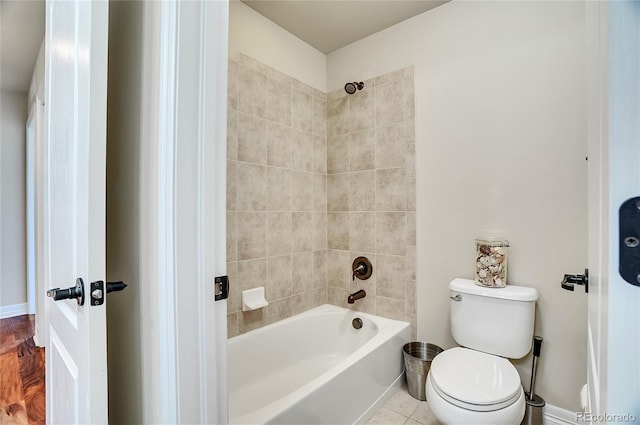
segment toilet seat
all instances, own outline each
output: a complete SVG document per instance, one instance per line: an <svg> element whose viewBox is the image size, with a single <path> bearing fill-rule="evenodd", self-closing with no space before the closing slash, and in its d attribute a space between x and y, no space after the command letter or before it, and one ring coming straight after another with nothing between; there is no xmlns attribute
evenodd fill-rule
<svg viewBox="0 0 640 425"><path fill-rule="evenodd" d="M430 378L433 388L438 395L448 402L463 409L481 412L494 411L510 406L518 400L522 393L522 388L519 375L514 366L506 359L493 355L461 347L457 347L443 352L434 358L430 370Z"/></svg>

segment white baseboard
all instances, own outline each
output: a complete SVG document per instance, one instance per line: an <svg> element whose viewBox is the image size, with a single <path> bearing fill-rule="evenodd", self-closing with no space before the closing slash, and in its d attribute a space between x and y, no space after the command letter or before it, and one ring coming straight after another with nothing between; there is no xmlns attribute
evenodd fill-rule
<svg viewBox="0 0 640 425"><path fill-rule="evenodd" d="M576 413L553 405L546 404L544 408L544 425L577 425L578 423L576 420Z"/></svg>
<svg viewBox="0 0 640 425"><path fill-rule="evenodd" d="M18 316L27 314L28 310L28 306L27 303L20 303L22 304L17 304L4 306L0 306L0 319Z"/></svg>

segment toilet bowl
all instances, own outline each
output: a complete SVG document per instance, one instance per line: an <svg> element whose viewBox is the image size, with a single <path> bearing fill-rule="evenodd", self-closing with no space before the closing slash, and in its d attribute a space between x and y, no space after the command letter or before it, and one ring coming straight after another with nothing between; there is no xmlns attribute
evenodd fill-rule
<svg viewBox="0 0 640 425"><path fill-rule="evenodd" d="M445 424L496 424L518 425L524 416L525 406L524 394L518 373L513 365L508 360L501 357L465 348L459 347L444 351L434 359L426 382L426 392L429 405L435 416Z"/></svg>
<svg viewBox="0 0 640 425"><path fill-rule="evenodd" d="M502 288L486 288L475 285L472 280L456 279L449 284L450 294L450 320L452 336L462 346L443 351L433 359L425 385L427 401L433 413L440 422L453 425L464 424L519 425L525 413L525 398L519 374L508 358L520 359L530 352L534 326L535 308L538 292L533 288L512 285Z"/></svg>

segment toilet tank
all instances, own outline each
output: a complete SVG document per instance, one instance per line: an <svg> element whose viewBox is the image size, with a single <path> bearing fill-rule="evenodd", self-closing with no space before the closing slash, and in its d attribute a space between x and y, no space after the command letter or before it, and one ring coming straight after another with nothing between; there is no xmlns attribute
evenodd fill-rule
<svg viewBox="0 0 640 425"><path fill-rule="evenodd" d="M449 284L450 294L450 320L452 336L461 346L504 357L516 359L524 357L531 349L534 328L535 308L535 302L538 298L538 293L536 289L522 286L508 285L503 288L487 288L476 285L473 280L463 279L455 279Z"/></svg>

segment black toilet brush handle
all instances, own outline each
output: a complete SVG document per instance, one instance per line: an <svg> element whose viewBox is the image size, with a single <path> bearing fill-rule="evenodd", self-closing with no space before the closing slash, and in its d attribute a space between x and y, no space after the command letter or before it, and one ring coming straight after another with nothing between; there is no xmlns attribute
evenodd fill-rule
<svg viewBox="0 0 640 425"><path fill-rule="evenodd" d="M539 357L540 356L542 341L543 343L543 338L538 336L534 336L533 356L535 357Z"/></svg>

